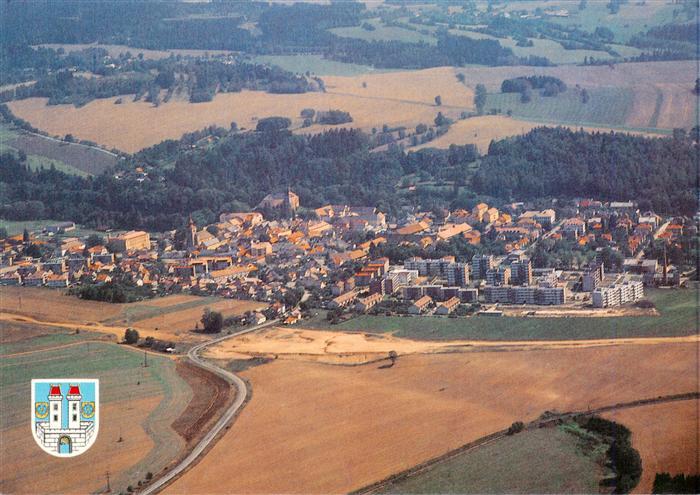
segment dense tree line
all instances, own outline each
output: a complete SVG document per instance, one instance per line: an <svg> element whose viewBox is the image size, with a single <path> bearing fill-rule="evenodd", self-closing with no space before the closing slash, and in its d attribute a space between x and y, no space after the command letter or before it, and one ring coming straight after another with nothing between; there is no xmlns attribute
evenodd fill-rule
<svg viewBox="0 0 700 495"><path fill-rule="evenodd" d="M522 200L549 197L594 197L613 200L635 199L643 210L652 208L660 213L689 213L696 211L693 190L696 178L697 148L688 137L653 139L617 134L574 132L563 129L537 129L524 136L492 143L488 155L482 157L475 173L472 165L479 157L474 145L452 146L447 150L426 149L405 153L394 145L384 152L372 152L372 138L358 130L338 129L311 136L294 135L284 128L286 120L280 125L265 125L257 132L240 133L216 127L184 136L180 141L170 140L140 152L103 176L83 178L66 174L51 167L31 170L25 158L9 153L0 155L0 217L10 220L49 218L74 221L94 227L143 228L162 231L182 226L191 212L198 223L212 223L220 212L254 208L266 194L292 186L305 206L313 207L328 203L371 205L398 217L403 206L415 206L440 212L448 208L470 208L480 199ZM418 186L410 192L396 188L409 177L447 187ZM204 137L213 135L219 138L205 147L191 147ZM145 168L149 175L145 178L133 172L135 163ZM469 183L472 191L463 190Z"/></svg>
<svg viewBox="0 0 700 495"><path fill-rule="evenodd" d="M577 197L593 197L610 200L638 200L642 209L653 209L660 213L676 213L693 214L697 204L693 191L697 180L698 147L690 138L681 133L672 138L660 138L652 139L624 134L575 132L564 128L537 128L525 135L492 143L471 183L477 192L510 200L516 198L521 200L549 196L566 198Z"/></svg>
<svg viewBox="0 0 700 495"><path fill-rule="evenodd" d="M607 454L610 461L610 466L616 474L613 484L613 493L629 493L638 484L642 471L642 463L640 455L631 444L631 432L624 425L596 416L581 418L577 420L583 428L606 438L609 445Z"/></svg>
<svg viewBox="0 0 700 495"><path fill-rule="evenodd" d="M652 491L653 494L695 494L700 493L700 475L686 475L682 473L672 476L667 472L662 472L655 475Z"/></svg>
<svg viewBox="0 0 700 495"><path fill-rule="evenodd" d="M515 56L510 48L503 47L498 41L487 39L473 39L463 36L457 36L444 33L438 37L436 46L425 43L409 43L398 41L368 41L360 39L333 37L324 53L326 57L349 63L365 64L385 68L425 68L449 65L462 66L467 64L498 65L523 65L546 66L551 64L547 58L532 56L523 58Z"/></svg>
<svg viewBox="0 0 700 495"><path fill-rule="evenodd" d="M696 59L699 40L700 27L697 21L693 23L679 24L676 23L653 27L643 33L637 34L630 39L630 44L643 49L650 49L652 53L658 52L664 54L669 60L674 59Z"/></svg>

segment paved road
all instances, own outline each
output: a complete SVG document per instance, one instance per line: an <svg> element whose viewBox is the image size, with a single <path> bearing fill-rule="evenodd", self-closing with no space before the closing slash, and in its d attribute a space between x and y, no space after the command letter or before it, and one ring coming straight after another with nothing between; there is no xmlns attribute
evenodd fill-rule
<svg viewBox="0 0 700 495"><path fill-rule="evenodd" d="M199 442L189 454L176 466L167 472L165 476L159 478L138 493L145 495L156 493L188 468L204 451L213 441L220 432L224 429L243 406L248 396L246 384L240 377L205 360L200 357L200 352L207 347L227 339L236 337L278 323L278 319L271 321L199 344L191 348L187 356L193 363L225 379L235 387L236 393L234 401L214 426Z"/></svg>

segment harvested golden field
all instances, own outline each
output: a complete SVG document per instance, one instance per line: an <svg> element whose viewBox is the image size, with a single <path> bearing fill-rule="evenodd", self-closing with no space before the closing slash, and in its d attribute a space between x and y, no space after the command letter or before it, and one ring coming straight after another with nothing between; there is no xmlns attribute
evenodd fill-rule
<svg viewBox="0 0 700 495"><path fill-rule="evenodd" d="M194 330L195 325L199 323L205 307L215 311L221 312L224 318L241 314L250 311L266 307L266 304L254 301L246 301L227 299L215 302L211 304L203 304L193 307L175 311L137 321L132 324L135 328L155 331L156 336L161 329L178 337L188 334L190 330Z"/></svg>
<svg viewBox="0 0 700 495"><path fill-rule="evenodd" d="M524 134L537 127L556 125L559 124L546 124L516 119L501 115L487 115L460 120L454 123L446 133L431 141L410 149L433 148L447 148L452 144L462 145L467 144L475 144L481 153L486 153L492 140L498 140L508 137ZM609 132L614 129L603 127L595 127L583 126L584 130L591 132ZM654 134L634 131L623 130L615 132L623 132L638 135L654 136ZM583 127L582 126L562 125L575 131Z"/></svg>
<svg viewBox="0 0 700 495"><path fill-rule="evenodd" d="M359 75L355 76L323 76L327 92L335 94L352 95L370 99L391 100L398 102L423 103L431 106L435 106L435 96L441 96L443 107L473 108L473 89L466 86L457 80L455 70L449 66L430 69Z"/></svg>
<svg viewBox="0 0 700 495"><path fill-rule="evenodd" d="M437 355L412 355L399 357L394 367L381 369L376 363L362 366L337 366L280 359L245 371L242 375L252 383L253 398L227 433L201 461L165 491L171 493L339 493L356 489L521 420L532 420L546 410L575 410L661 395L695 391L696 344L662 344L654 345L619 345L550 350L543 349L508 352L468 352Z"/></svg>
<svg viewBox="0 0 700 495"><path fill-rule="evenodd" d="M148 416L162 400L161 395L133 401L123 401L105 405L101 411L101 423L96 443L83 455L67 459L58 458L47 455L40 449L31 436L28 421L11 429L2 432L2 449L0 449L0 462L5 473L14 473L11 478L3 476L0 480L0 490L4 493L83 493L99 491L106 486L105 472L110 471L113 477L143 459L155 444L146 432L143 426ZM122 431L123 441L116 443ZM40 474L37 469L38 458L41 466Z"/></svg>
<svg viewBox="0 0 700 495"><path fill-rule="evenodd" d="M122 338L127 327L132 327L138 330L142 337L150 336L164 340L172 340L177 342L206 339L204 335L191 332L199 321L205 308L209 308L220 312L226 317L265 307L264 303L217 298L211 298L178 294L131 303L121 304L84 300L68 295L63 291L43 288L4 287L0 289L0 320L37 324L60 329L78 329L104 333L113 335L117 338Z"/></svg>
<svg viewBox="0 0 700 495"><path fill-rule="evenodd" d="M163 308L168 307L179 304L192 302L202 299L198 296L196 296L185 294L175 294L164 297L156 298L147 301L148 306Z"/></svg>
<svg viewBox="0 0 700 495"><path fill-rule="evenodd" d="M700 455L698 441L700 434L698 422L700 402L689 400L685 401L651 405L611 412L603 415L607 418L623 424L632 431L632 444L641 454L643 469L642 478L633 493L650 493L656 472L668 472L672 475L679 474L700 474Z"/></svg>
<svg viewBox="0 0 700 495"><path fill-rule="evenodd" d="M0 292L0 312L16 314L48 322L60 322L83 323L98 322L119 314L122 310L121 305L95 301L79 300L75 297L67 295L64 291L41 288L21 287L1 287Z"/></svg>
<svg viewBox="0 0 700 495"><path fill-rule="evenodd" d="M233 120L242 128L254 128L258 119L277 115L291 118L298 132L313 133L336 126L315 125L301 130L300 110L307 108L318 110L339 109L350 113L355 121L345 127L357 127L367 131L384 125L413 127L419 123L431 124L439 110L452 119L473 108L473 88L480 83L485 84L490 92L499 92L502 79L535 74L558 76L571 87L619 89L630 102L628 115L621 117L627 127L656 128L691 127L695 121L694 99L691 91L695 78L695 65L691 62L654 62L599 66L434 68L423 70L365 74L354 76L324 76L327 93L272 94L256 91L219 94L210 102L191 104L178 97L157 107L143 101L133 102L128 96L121 105L114 105L115 98L95 100L80 108L69 105L46 106L46 99L34 98L7 103L13 112L33 125L54 135L72 135L131 153L166 139L177 139L185 133L211 125L228 127ZM504 121L494 122L487 119L457 125L482 133L478 144L482 150L492 135L497 138L521 132L535 123L508 124ZM437 145L467 140L457 128L444 135ZM600 129L606 130L607 116L602 116ZM443 106L436 107L434 97L440 95ZM457 81L457 74L464 74L465 83Z"/></svg>
<svg viewBox="0 0 700 495"><path fill-rule="evenodd" d="M39 128L57 136L71 133L77 137L129 152L134 152L167 139L178 139L185 133L212 125L228 127L233 120L242 128L254 128L258 119L271 116L284 116L293 120L294 126L301 127L300 111L306 108L320 110L339 109L349 112L354 120L348 126L361 128L368 131L375 127L381 128L384 123L390 126L414 126L419 123L432 123L438 111L438 107L421 102L410 102L320 92L291 95L273 94L257 91L243 91L239 93L218 94L212 102L192 104L177 98L156 108L145 102L134 102L126 97L121 105L114 105L115 98L95 100L80 108L69 105L46 106L46 99L35 98L11 102L11 108L15 114L31 122ZM302 131L306 132L317 132L334 126L314 125ZM453 116L459 115L460 111L443 109L443 113Z"/></svg>

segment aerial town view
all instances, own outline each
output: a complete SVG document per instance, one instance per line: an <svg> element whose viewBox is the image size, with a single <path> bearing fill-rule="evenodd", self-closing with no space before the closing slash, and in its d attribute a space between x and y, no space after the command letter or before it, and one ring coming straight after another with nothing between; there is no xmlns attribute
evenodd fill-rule
<svg viewBox="0 0 700 495"><path fill-rule="evenodd" d="M691 0L4 0L0 10L0 494L527 494L700 493L700 207L700 43L699 2Z"/></svg>

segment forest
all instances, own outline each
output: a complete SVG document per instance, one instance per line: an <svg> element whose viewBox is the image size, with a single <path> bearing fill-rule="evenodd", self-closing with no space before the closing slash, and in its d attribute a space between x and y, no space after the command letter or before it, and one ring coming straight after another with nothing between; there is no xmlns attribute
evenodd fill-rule
<svg viewBox="0 0 700 495"><path fill-rule="evenodd" d="M358 2L336 2L329 5L307 4L282 5L258 3L173 4L166 2L62 2L59 9L54 2L37 1L20 6L11 2L0 13L0 45L25 52L27 46L43 43L86 43L125 44L136 48L228 50L252 54L323 53L327 58L385 68L422 68L446 65L482 64L487 65L551 65L545 57L518 57L495 40L483 40L451 35L444 30L439 32L437 46L399 41L370 41L340 37L328 32L329 28L361 25L365 6ZM261 34L255 35L239 26L244 19L256 21ZM16 80L20 74L10 58L6 67ZM36 26L31 30L19 29L24 25Z"/></svg>
<svg viewBox="0 0 700 495"><path fill-rule="evenodd" d="M220 212L253 208L268 193L292 186L304 206L315 207L329 203L373 205L397 218L404 207L439 208L471 207L480 198L504 202L555 197L565 199L592 197L604 200L638 200L641 209L653 209L659 213L693 214L695 207L694 193L698 147L691 137L679 131L673 137L653 139L622 134L575 132L562 128L537 128L525 135L492 143L487 155L480 157L473 145L405 152L393 144L385 152L371 152L372 137L358 130L336 129L312 136L294 135L286 129L287 122L267 119L258 132L239 133L232 129L213 128L184 136L181 141L167 141L137 153L115 170L98 177L80 178L50 168L31 169L25 159L8 152L0 156L0 216L9 220L42 219L71 220L88 226L164 230L180 227L192 211L198 223L212 223ZM421 181L451 182L453 187L445 188L418 187L411 193L402 192L397 186L409 175L419 176ZM194 143L210 134L218 137L212 146L191 148ZM146 177L133 172L136 162L146 170Z"/></svg>
<svg viewBox="0 0 700 495"><path fill-rule="evenodd" d="M478 192L495 196L507 200L514 198L521 200L548 196L565 198L578 197L593 197L605 200L618 200L633 199L638 201L641 209L652 209L660 213L674 213L693 214L696 202L693 190L697 182L698 144L682 131L677 131L673 137L652 139L624 134L574 131L562 128L537 128L525 135L492 143L472 180L472 186Z"/></svg>

